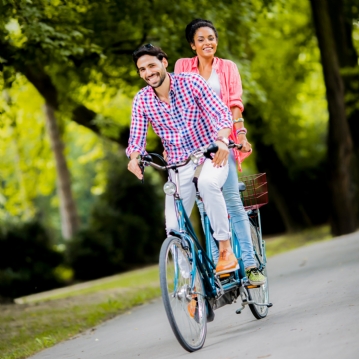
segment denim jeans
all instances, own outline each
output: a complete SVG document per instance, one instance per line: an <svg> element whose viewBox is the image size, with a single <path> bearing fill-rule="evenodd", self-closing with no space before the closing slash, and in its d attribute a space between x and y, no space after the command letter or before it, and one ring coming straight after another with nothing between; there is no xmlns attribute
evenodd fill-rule
<svg viewBox="0 0 359 359"><path fill-rule="evenodd" d="M223 187L223 193L228 213L232 220L232 226L240 245L242 259L245 268L257 266L254 258L254 254L251 236L249 220L246 212L244 209L238 188L238 182L237 165L232 151L230 151L229 161L228 159L229 167L229 171L227 179ZM212 236L211 240L212 254L214 263L217 263L219 256L218 248ZM203 226L203 203L196 199L196 202L200 212Z"/></svg>

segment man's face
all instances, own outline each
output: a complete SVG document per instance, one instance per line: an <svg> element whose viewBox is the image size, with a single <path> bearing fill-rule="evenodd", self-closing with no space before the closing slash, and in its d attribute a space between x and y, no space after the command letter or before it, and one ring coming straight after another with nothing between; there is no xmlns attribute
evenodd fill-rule
<svg viewBox="0 0 359 359"><path fill-rule="evenodd" d="M167 71L166 73L166 68L168 64L167 60L164 57L161 62L157 57L149 55L144 55L139 58L137 62L138 72L140 76L147 84L153 88L157 88L161 86L164 81L166 77Z"/></svg>

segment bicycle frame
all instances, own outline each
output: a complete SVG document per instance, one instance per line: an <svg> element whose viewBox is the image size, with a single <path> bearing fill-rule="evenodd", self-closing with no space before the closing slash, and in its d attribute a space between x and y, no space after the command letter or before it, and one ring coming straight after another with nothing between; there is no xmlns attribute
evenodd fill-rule
<svg viewBox="0 0 359 359"><path fill-rule="evenodd" d="M258 319L264 318L267 314L268 309L258 311L257 307L272 306L268 301L268 286L251 285L246 275L241 255L240 245L232 227L232 219L228 217L231 234L231 245L239 264L239 269L227 273L217 274L213 258L211 245L217 245L212 238L212 231L207 213L203 210L203 218L206 246L204 250L201 245L187 214L180 193L179 168L187 165L191 159L197 166L201 157L207 157L219 149L216 145L212 144L208 147L199 149L193 152L187 159L168 165L161 156L154 154L165 164L162 166L154 163L150 155L138 158L143 173L145 166L149 165L159 170L168 171L169 180L164 187L165 194L174 197L174 207L178 224L177 229L168 229L168 236L162 245L159 260L162 297L167 316L175 336L184 349L191 352L202 348L206 335L207 322L213 321L215 310L227 304L233 304L240 296L242 307L236 310L237 315L248 305L254 316ZM263 251L261 227L251 225L251 239L253 247L258 248L258 253ZM196 182L196 196L199 198L198 187ZM255 213L257 221L260 221L259 213ZM257 258L260 264L263 256ZM253 231L257 231L257 237ZM171 180L174 175L175 181Z"/></svg>
<svg viewBox="0 0 359 359"><path fill-rule="evenodd" d="M221 285L215 275L215 265L213 261L211 249L211 231L209 219L205 211L204 214L204 221L206 245L206 250L204 250L200 243L187 214L184 208L179 189L179 179L178 170L175 170L177 192L174 194L175 206L177 215L179 230L171 230L170 234L175 235L186 242L181 244L186 248L190 248L191 256L191 290L194 291L194 284L196 272L198 266L206 291L207 298L215 298L219 295L216 284L221 288L220 293L222 296L225 292L239 287L242 279L246 277L242 261L240 260L241 256L241 252L238 239L237 240L231 224L231 219L229 218L232 235L231 239L233 251L239 261L240 266L240 270L233 273L234 277L230 283Z"/></svg>
<svg viewBox="0 0 359 359"><path fill-rule="evenodd" d="M183 205L180 193L180 185L178 168L186 165L192 159L192 155L187 159L175 165L161 166L153 163L151 157L146 159L142 162L160 170L173 170L176 178L174 182L175 186L175 190L171 192L174 197L176 211L178 223L178 230L170 230L168 233L181 239L182 246L184 250L188 251L188 259L191 266L190 272L191 276L189 288L190 294L202 294L195 291L195 280L198 269L204 286L204 295L211 309L217 309L223 305L233 303L240 295L242 298L242 305L252 304L269 306L270 303L257 303L248 299L248 292L246 288L249 284L241 257L241 251L239 241L236 237L231 222L231 218L229 218L229 222L232 235L231 243L233 251L237 258L240 268L229 274L220 275L216 274L215 267L212 256L211 245L211 231L209 219L205 211L204 214L204 226L206 242L206 249L204 250L199 241ZM254 210L252 217L256 217L257 223L249 216L249 219L254 225L261 243L260 248L262 259L265 259L264 243L262 240L259 210ZM257 254L257 259L260 264L260 270L266 267L266 259L263 263ZM193 155L199 158L204 154L203 149ZM175 278L174 291L177 292L177 281ZM179 267L178 263L175 271L178 275ZM168 171L170 180L172 174ZM211 151L215 148L211 147Z"/></svg>

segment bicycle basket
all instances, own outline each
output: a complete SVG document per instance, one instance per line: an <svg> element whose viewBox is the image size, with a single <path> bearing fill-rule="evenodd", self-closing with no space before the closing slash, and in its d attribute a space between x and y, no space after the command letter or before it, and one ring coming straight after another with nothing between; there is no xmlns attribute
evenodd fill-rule
<svg viewBox="0 0 359 359"><path fill-rule="evenodd" d="M258 174L240 177L240 181L244 182L246 186L246 191L241 192L244 208L247 210L253 209L257 209L268 203L268 192L267 187L266 172Z"/></svg>

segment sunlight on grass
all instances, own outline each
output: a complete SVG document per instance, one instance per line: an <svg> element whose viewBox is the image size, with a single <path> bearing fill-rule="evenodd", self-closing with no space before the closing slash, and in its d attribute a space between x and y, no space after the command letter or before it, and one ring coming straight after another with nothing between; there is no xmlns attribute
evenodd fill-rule
<svg viewBox="0 0 359 359"><path fill-rule="evenodd" d="M306 245L319 241L332 239L329 226L319 226L321 227L316 227L305 230L298 233L288 234L272 237L265 238L266 246L266 253L268 257L300 247Z"/></svg>
<svg viewBox="0 0 359 359"><path fill-rule="evenodd" d="M140 305L160 296L158 266L153 266L146 269L130 272L113 277L113 281L106 282L102 285L99 283L82 291L68 292L65 298L55 299L24 305L3 305L0 311L0 359L16 359L25 358L45 348L50 347L57 343L75 336L81 332L117 315L135 306Z"/></svg>
<svg viewBox="0 0 359 359"><path fill-rule="evenodd" d="M114 289L139 287L151 283L159 283L159 278L158 265L153 266L124 273L80 284L80 286L85 285L85 287L70 286L68 287L62 288L58 291L48 292L44 295L37 297L35 295L33 300L31 296L23 298L24 303L36 302L40 302L48 300L53 300L88 294L96 293L101 291Z"/></svg>

